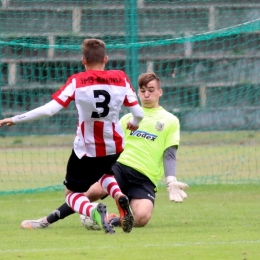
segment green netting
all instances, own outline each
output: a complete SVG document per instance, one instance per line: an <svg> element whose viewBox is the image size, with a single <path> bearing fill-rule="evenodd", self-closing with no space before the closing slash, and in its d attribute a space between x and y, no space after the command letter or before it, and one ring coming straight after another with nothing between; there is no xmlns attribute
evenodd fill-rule
<svg viewBox="0 0 260 260"><path fill-rule="evenodd" d="M217 1L207 0L138 0L119 1L97 0L50 0L2 0L0 6L0 117L9 117L44 104L50 100L51 96L66 80L72 74L82 70L80 46L84 38L99 38L105 41L107 45L109 58L107 69L122 69L129 75L135 88L138 75L149 70L156 72L161 77L164 94L160 104L180 118L182 138L178 156L178 178L191 184L228 183L237 183L260 182L260 133L260 4L258 0L221 0ZM71 150L77 119L74 105L51 118L10 128L4 127L0 130L0 194L62 188L67 159ZM122 110L123 115L128 110Z"/></svg>

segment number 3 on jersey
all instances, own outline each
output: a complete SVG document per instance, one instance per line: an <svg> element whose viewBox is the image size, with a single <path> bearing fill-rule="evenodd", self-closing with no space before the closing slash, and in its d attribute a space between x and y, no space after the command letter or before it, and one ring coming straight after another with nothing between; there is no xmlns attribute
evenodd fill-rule
<svg viewBox="0 0 260 260"><path fill-rule="evenodd" d="M94 98L99 98L99 96L103 96L105 98L104 101L100 102L96 102L96 108L103 108L103 111L104 112L100 113L93 111L91 117L94 118L106 117L109 113L109 109L108 105L111 99L110 94L105 90L94 90Z"/></svg>

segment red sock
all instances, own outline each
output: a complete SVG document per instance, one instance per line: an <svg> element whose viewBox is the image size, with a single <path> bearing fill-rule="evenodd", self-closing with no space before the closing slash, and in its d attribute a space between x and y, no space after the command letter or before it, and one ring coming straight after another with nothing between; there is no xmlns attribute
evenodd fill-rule
<svg viewBox="0 0 260 260"><path fill-rule="evenodd" d="M95 208L97 203L90 203L89 199L84 195L81 193L74 193L72 192L66 196L66 203L76 212L83 215L91 217L91 210Z"/></svg>
<svg viewBox="0 0 260 260"><path fill-rule="evenodd" d="M103 188L111 197L115 198L115 197L118 193L122 193L120 188L119 187L117 182L113 175L110 175L106 174L102 176L99 181L98 181Z"/></svg>

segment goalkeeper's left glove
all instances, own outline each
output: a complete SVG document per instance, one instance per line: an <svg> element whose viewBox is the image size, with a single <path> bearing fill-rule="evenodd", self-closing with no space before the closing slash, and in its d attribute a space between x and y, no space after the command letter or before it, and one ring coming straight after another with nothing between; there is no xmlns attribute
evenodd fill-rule
<svg viewBox="0 0 260 260"><path fill-rule="evenodd" d="M178 182L176 178L173 176L167 176L166 178L167 188L168 194L169 192L169 197L170 201L179 202L183 202L184 199L187 198L187 194L183 191L184 189L188 188L188 186L187 184L182 182Z"/></svg>

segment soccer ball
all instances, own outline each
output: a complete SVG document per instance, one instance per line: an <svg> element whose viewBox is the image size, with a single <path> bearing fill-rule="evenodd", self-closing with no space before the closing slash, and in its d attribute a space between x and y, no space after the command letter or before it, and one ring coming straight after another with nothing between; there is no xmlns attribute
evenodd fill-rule
<svg viewBox="0 0 260 260"><path fill-rule="evenodd" d="M101 230L100 226L95 222L97 221L93 221L90 217L82 215L80 215L80 219L81 223L86 229L91 230Z"/></svg>

